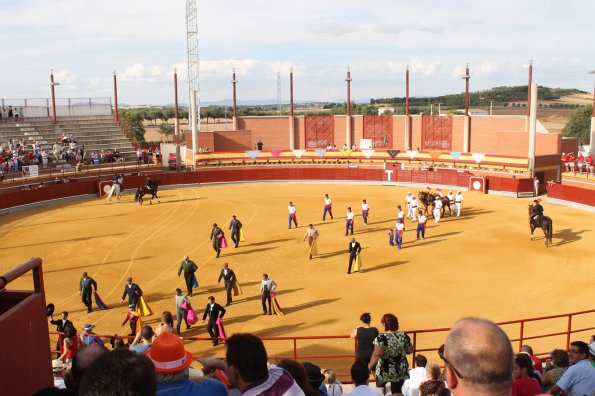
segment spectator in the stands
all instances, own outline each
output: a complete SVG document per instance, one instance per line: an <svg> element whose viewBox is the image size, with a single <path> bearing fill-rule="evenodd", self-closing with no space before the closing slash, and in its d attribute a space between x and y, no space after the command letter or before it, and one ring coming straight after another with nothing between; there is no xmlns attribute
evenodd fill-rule
<svg viewBox="0 0 595 396"><path fill-rule="evenodd" d="M428 362L425 369L428 380L419 385L419 396L441 395L446 388L444 381L440 379L441 375L441 371L439 365L433 362Z"/></svg>
<svg viewBox="0 0 595 396"><path fill-rule="evenodd" d="M155 340L151 348L145 353L153 362L157 376L157 389L159 394L198 395L227 396L227 389L224 384L218 381L207 379L199 383L195 383L189 380L189 372L188 368L193 360L192 354L184 349L183 341L177 336L168 332L164 332Z"/></svg>
<svg viewBox="0 0 595 396"><path fill-rule="evenodd" d="M567 392L568 396L591 395L595 389L595 368L588 362L589 350L589 345L582 341L575 341L570 344L568 353L570 366L555 385L550 389L550 394L557 394L561 391Z"/></svg>
<svg viewBox="0 0 595 396"><path fill-rule="evenodd" d="M325 378L321 371L320 367L312 363L308 362L304 362L302 365L306 371L309 385L315 389L319 391L319 395L326 395L327 390L325 385L322 384Z"/></svg>
<svg viewBox="0 0 595 396"><path fill-rule="evenodd" d="M102 355L95 360L84 375L80 384L79 395L155 395L157 390L155 368L151 360L145 356L124 349L109 352Z"/></svg>
<svg viewBox="0 0 595 396"><path fill-rule="evenodd" d="M64 336L62 348L62 353L59 359L63 361L68 365L70 365L72 361L73 357L77 350L79 345L79 342L76 328L71 324L66 326L64 330Z"/></svg>
<svg viewBox="0 0 595 396"><path fill-rule="evenodd" d="M542 388L544 392L548 392L550 388L557 383L569 366L569 358L568 354L565 350L559 349L555 349L550 353L551 357L552 368L551 368L544 373L542 379Z"/></svg>
<svg viewBox="0 0 595 396"><path fill-rule="evenodd" d="M448 386L454 396L474 396L479 395L502 396L510 396L512 387L512 378L514 354L508 337L497 325L487 320L476 318L464 318L453 325L448 334L445 344L443 359L445 363L445 375Z"/></svg>
<svg viewBox="0 0 595 396"><path fill-rule="evenodd" d="M226 361L212 358L198 359L207 370L218 369L225 370L227 376L232 385L243 394L255 395L262 394L280 394L286 396L298 396L305 395L290 374L280 367L272 366L268 367L266 350L261 340L252 334L242 333L236 333L227 339Z"/></svg>
<svg viewBox="0 0 595 396"><path fill-rule="evenodd" d="M283 368L285 370L291 375L296 383L304 393L307 396L320 396L320 392L309 385L307 373L305 368L298 362L294 360L284 359L277 364L277 367Z"/></svg>
<svg viewBox="0 0 595 396"><path fill-rule="evenodd" d="M153 329L148 325L144 325L141 330L141 331L137 333L131 345L130 346L130 350L139 353L143 353L151 347L154 334Z"/></svg>
<svg viewBox="0 0 595 396"><path fill-rule="evenodd" d="M94 330L95 326L91 324L86 324L83 328L84 334L79 335L80 344L83 345L91 345L96 344L101 346L105 345L103 341L100 337L93 333L93 328Z"/></svg>
<svg viewBox="0 0 595 396"><path fill-rule="evenodd" d="M59 359L56 359L52 360L52 369L54 380L54 387L60 389L65 389L66 387L65 382L63 377L64 373L65 367L64 363Z"/></svg>
<svg viewBox="0 0 595 396"><path fill-rule="evenodd" d="M538 381L530 375L534 372L534 364L529 354L522 352L515 356L513 373L512 396L533 396L541 393L541 387Z"/></svg>
<svg viewBox="0 0 595 396"><path fill-rule="evenodd" d="M426 375L427 358L423 355L419 354L415 356L415 361L416 367L409 370L409 379L406 379L402 388L403 395L408 396L412 395L412 390L418 390L420 385L424 382L430 378Z"/></svg>
<svg viewBox="0 0 595 396"><path fill-rule="evenodd" d="M107 352L106 348L96 345L89 346L81 346L73 357L71 372L65 377L67 388L77 392L81 381L88 367L98 358L103 354Z"/></svg>
<svg viewBox="0 0 595 396"><path fill-rule="evenodd" d="M340 382L336 379L336 375L333 369L323 369L322 372L325 378L324 384L327 390L327 395L332 396L341 396L343 392L343 389Z"/></svg>
<svg viewBox="0 0 595 396"><path fill-rule="evenodd" d="M354 329L350 335L351 338L356 338L357 342L356 360L362 360L369 363L374 350L373 340L379 335L378 328L370 326L371 321L371 317L370 313L366 312L360 315L361 324Z"/></svg>
<svg viewBox="0 0 595 396"><path fill-rule="evenodd" d="M351 374L351 378L353 382L355 389L351 392L345 394L345 395L360 396L383 396L383 393L378 390L372 389L368 386L369 378L369 371L368 367L365 362L361 361L355 361L352 365L350 370Z"/></svg>
<svg viewBox="0 0 595 396"><path fill-rule="evenodd" d="M162 321L158 327L154 330L155 336L159 336L161 333L166 332L173 333L174 331L174 322L172 313L168 311L164 311L161 318Z"/></svg>

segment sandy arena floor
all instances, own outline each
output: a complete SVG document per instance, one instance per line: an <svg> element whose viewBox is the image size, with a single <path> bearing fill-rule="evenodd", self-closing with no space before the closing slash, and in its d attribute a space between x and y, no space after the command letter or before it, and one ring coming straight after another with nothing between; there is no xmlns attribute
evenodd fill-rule
<svg viewBox="0 0 595 396"><path fill-rule="evenodd" d="M182 256L188 254L198 265L199 290L191 300L201 315L209 295L225 303L223 287L216 282L222 263L228 262L242 284L244 292L229 309L224 321L228 332L253 332L260 336L313 335L347 335L358 322L360 312L371 311L375 326L384 312L394 312L399 318L402 330L447 327L462 316L477 315L499 321L593 309L595 286L593 279L593 229L595 214L544 203L545 213L554 219L553 247L545 248L542 231L536 230L536 241L530 242L527 215L528 199L513 199L466 192L462 218L445 216L437 225L430 219L424 240L415 240L415 224L407 220L403 250L388 245L388 228L395 225L397 203L404 205L405 188L355 185L247 184L161 190L161 204L139 206L128 194L119 203L96 199L47 206L2 216L0 274L36 255L43 258L47 302L54 302L57 311L68 310L78 330L85 323L94 323L99 334L127 334L128 326L121 327L127 308L119 303L126 277L132 276L145 292L145 297L156 314L145 323L156 324L163 309L175 313L174 288L184 288L184 280L176 275ZM247 240L238 249L226 248L217 260L208 240L213 221L227 228L232 214L236 214L243 224ZM113 309L87 314L78 294L78 282L82 271L86 271L99 283L99 294ZM347 276L349 238L343 235L347 205L356 211L355 236L362 245L363 271ZM278 284L279 301L286 313L285 317L263 316L258 292L262 272L267 272ZM302 241L307 223L314 222L320 233L318 256L309 261L307 243ZM208 343L192 342L187 347L204 355L222 355L225 347L212 348ZM331 194L336 219L321 222L324 192ZM300 228L287 230L287 201L295 201ZM366 198L371 208L369 225L363 227L359 209L362 198ZM348 341L327 342L327 352L353 349ZM189 336L207 336L204 324L183 333ZM287 342L269 348L285 354L292 348ZM13 285L30 289L30 277Z"/></svg>

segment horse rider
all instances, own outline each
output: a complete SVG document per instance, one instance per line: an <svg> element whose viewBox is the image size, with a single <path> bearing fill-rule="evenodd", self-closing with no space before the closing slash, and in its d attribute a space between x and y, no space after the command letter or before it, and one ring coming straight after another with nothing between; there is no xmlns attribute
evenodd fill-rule
<svg viewBox="0 0 595 396"><path fill-rule="evenodd" d="M153 190L152 181L149 175L148 174L145 180L145 187L148 191L152 193L154 192Z"/></svg>
<svg viewBox="0 0 595 396"><path fill-rule="evenodd" d="M543 211L544 211L543 207L540 203L540 201L536 199L534 202L535 204L533 208L533 212L530 218L530 223L534 220L535 220L539 221L543 215Z"/></svg>

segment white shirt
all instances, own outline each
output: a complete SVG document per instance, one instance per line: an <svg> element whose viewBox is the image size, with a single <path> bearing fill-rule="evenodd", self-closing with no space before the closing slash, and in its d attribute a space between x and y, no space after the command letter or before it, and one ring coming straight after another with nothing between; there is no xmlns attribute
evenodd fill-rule
<svg viewBox="0 0 595 396"><path fill-rule="evenodd" d="M350 212L347 212L347 220L353 220L354 218L354 214L351 210Z"/></svg>
<svg viewBox="0 0 595 396"><path fill-rule="evenodd" d="M362 206L362 211L368 211L369 209L369 205L366 203L362 203L361 208Z"/></svg>
<svg viewBox="0 0 595 396"><path fill-rule="evenodd" d="M397 223L396 226L397 231L403 231L405 227L405 224L403 223Z"/></svg>
<svg viewBox="0 0 595 396"><path fill-rule="evenodd" d="M405 214L403 210L402 209L398 211L398 213L397 218L399 219L403 219L405 216Z"/></svg>
<svg viewBox="0 0 595 396"><path fill-rule="evenodd" d="M296 207L293 205L292 205L288 206L289 215L290 214L295 214L296 212Z"/></svg>
<svg viewBox="0 0 595 396"><path fill-rule="evenodd" d="M356 387L353 391L345 394L343 395L364 396L383 396L382 392L376 389L373 389L366 385L361 385Z"/></svg>
<svg viewBox="0 0 595 396"><path fill-rule="evenodd" d="M462 193L461 195L460 193L456 195L455 199L455 203L462 203L463 199Z"/></svg>
<svg viewBox="0 0 595 396"><path fill-rule="evenodd" d="M407 204L408 205L409 205L413 197L411 195L407 195L405 198L405 200Z"/></svg>
<svg viewBox="0 0 595 396"><path fill-rule="evenodd" d="M419 216L418 221L419 224L423 224L425 223L427 219L425 215L423 214Z"/></svg>
<svg viewBox="0 0 595 396"><path fill-rule="evenodd" d="M409 370L409 379L405 380L403 387L403 394L406 396L411 396L411 389L418 389L420 385L428 379L426 373L425 367L417 367Z"/></svg>
<svg viewBox="0 0 595 396"><path fill-rule="evenodd" d="M325 205L330 206L332 204L332 200L330 198L326 198L324 199Z"/></svg>
<svg viewBox="0 0 595 396"><path fill-rule="evenodd" d="M417 198L416 197L412 197L410 203L410 207L415 208L418 206Z"/></svg>
<svg viewBox="0 0 595 396"><path fill-rule="evenodd" d="M443 205L441 200L439 199L438 198L435 202L435 209L441 209Z"/></svg>
<svg viewBox="0 0 595 396"><path fill-rule="evenodd" d="M451 203L452 202L454 201L454 194L450 193L447 196L447 197Z"/></svg>
<svg viewBox="0 0 595 396"><path fill-rule="evenodd" d="M261 294L264 290L266 285L267 290L271 291L275 290L277 286L275 282L271 279L266 279L268 280L262 280L260 290Z"/></svg>

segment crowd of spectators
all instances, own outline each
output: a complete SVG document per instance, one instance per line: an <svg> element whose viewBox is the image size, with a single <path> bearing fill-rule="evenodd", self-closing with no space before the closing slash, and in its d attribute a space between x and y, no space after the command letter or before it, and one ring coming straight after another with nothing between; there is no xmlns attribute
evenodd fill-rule
<svg viewBox="0 0 595 396"><path fill-rule="evenodd" d="M374 347L370 356L367 348L362 349L364 354L352 364L350 371L352 385L348 388L338 381L333 369L322 369L314 363L286 359L271 365L262 340L251 334L235 334L226 339L226 358L196 358L184 346L184 341L176 334L171 313L164 312L163 321L154 332L152 326L144 325L129 344L118 345L113 342L111 352L93 331L95 326L87 323L79 336L67 313L62 313L62 319L51 322L63 331L62 348L59 358L52 361L55 387L41 390L38 394L125 395L239 395L332 396L347 395L382 396L388 389L388 394L410 396L481 395L532 396L546 394L569 396L595 396L595 339L591 339L591 344L581 341L572 342L568 351L557 349L548 354L551 359L544 363L527 344L522 347L522 352L514 354L509 338L500 327L485 319L465 318L455 323L438 351L444 367L420 354L413 357L416 367L409 370L407 355L412 352L411 341L406 333L400 331L397 316L387 313L379 321L384 329L372 339L357 329L371 329L369 314L362 315L362 325L356 328L353 337ZM376 382L375 389L369 385L371 371ZM191 367L194 361L202 364L201 370Z"/></svg>
<svg viewBox="0 0 595 396"><path fill-rule="evenodd" d="M561 161L563 165L563 170L567 172L576 174L577 173L582 175L584 171L588 175L595 175L594 169L595 165L593 156L591 152L587 153L582 153L580 152L575 156L573 152L568 153L562 153L561 157Z"/></svg>
<svg viewBox="0 0 595 396"><path fill-rule="evenodd" d="M16 122L24 119L24 111L22 106L13 106L7 106L9 107L2 106L0 109L0 121L14 121Z"/></svg>

